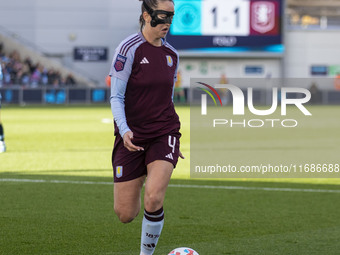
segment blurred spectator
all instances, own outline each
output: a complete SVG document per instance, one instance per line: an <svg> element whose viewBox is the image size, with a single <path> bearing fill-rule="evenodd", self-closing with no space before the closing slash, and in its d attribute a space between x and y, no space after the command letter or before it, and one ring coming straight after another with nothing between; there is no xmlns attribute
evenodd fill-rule
<svg viewBox="0 0 340 255"><path fill-rule="evenodd" d="M340 73L337 73L337 74L334 80L334 87L336 90L340 90Z"/></svg>
<svg viewBox="0 0 340 255"><path fill-rule="evenodd" d="M177 79L175 83L174 94L174 95L173 99L175 103L177 102L184 103L186 102L186 98L185 91L182 87L182 78L181 71L178 71L177 74Z"/></svg>
<svg viewBox="0 0 340 255"><path fill-rule="evenodd" d="M76 83L76 82L73 76L71 75L73 74L69 74L66 78L65 86L66 85L74 86Z"/></svg>
<svg viewBox="0 0 340 255"><path fill-rule="evenodd" d="M19 85L33 87L53 85L55 87L64 86L74 86L76 83L76 81L70 73L67 77L62 77L59 71L52 69L48 69L43 66L39 63L34 64L29 57L22 61L18 52L14 51L7 55L3 52L3 46L0 42L0 62L2 73L2 85Z"/></svg>
<svg viewBox="0 0 340 255"><path fill-rule="evenodd" d="M218 90L221 97L221 100L223 105L227 105L228 103L228 91L230 91L226 88L222 88L218 89ZM228 84L228 79L225 73L222 73L220 79L219 83L222 84Z"/></svg>
<svg viewBox="0 0 340 255"><path fill-rule="evenodd" d="M44 67L41 75L41 85L45 85L44 86L48 85L48 70L45 68Z"/></svg>
<svg viewBox="0 0 340 255"><path fill-rule="evenodd" d="M26 64L24 64L21 70L18 72L16 81L13 83L18 84L20 84L24 86L29 86L30 82L30 70L28 65Z"/></svg>
<svg viewBox="0 0 340 255"><path fill-rule="evenodd" d="M32 63L31 59L28 57L27 57L24 62L29 68L29 72L32 73L34 72L35 67Z"/></svg>
<svg viewBox="0 0 340 255"><path fill-rule="evenodd" d="M37 64L36 68L35 69L31 75L31 86L33 87L37 87L39 85L41 78L42 74L41 76L41 70L42 68L40 64Z"/></svg>
<svg viewBox="0 0 340 255"><path fill-rule="evenodd" d="M322 96L320 91L317 86L316 83L312 83L312 84L309 90L310 90L311 96L311 98L310 103L313 104L320 104L322 100L321 96Z"/></svg>

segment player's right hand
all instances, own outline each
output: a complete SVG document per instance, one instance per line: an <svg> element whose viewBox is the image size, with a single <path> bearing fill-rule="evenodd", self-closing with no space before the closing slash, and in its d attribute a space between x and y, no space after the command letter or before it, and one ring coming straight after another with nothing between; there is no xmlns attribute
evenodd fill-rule
<svg viewBox="0 0 340 255"><path fill-rule="evenodd" d="M124 143L124 147L126 147L129 151L133 152L138 151L144 151L144 148L139 146L137 146L132 143L133 137L133 133L132 131L128 131L124 134L123 139Z"/></svg>

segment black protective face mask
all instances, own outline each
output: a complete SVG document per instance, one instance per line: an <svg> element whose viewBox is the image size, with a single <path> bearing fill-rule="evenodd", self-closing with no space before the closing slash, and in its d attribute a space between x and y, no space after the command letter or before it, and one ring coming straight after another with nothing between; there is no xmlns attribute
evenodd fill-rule
<svg viewBox="0 0 340 255"><path fill-rule="evenodd" d="M150 23L152 27L156 27L159 24L171 24L174 14L174 12L170 12L162 10L155 10L151 9L143 0L143 5L146 10L151 17L152 18L151 23Z"/></svg>

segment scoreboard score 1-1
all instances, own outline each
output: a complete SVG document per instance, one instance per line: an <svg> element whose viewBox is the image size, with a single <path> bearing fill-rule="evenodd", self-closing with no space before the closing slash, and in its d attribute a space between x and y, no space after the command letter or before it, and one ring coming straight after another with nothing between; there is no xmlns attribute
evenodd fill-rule
<svg viewBox="0 0 340 255"><path fill-rule="evenodd" d="M283 52L282 37L282 0L175 0L175 14L171 28L167 39L174 47L180 50L223 51L264 51Z"/></svg>

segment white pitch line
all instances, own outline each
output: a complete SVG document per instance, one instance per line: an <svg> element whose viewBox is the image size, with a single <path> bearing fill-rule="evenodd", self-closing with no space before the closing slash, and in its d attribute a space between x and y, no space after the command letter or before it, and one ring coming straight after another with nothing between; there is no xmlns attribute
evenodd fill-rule
<svg viewBox="0 0 340 255"><path fill-rule="evenodd" d="M218 186L198 185L182 185L170 184L169 187L190 188L212 189L236 190L247 190L268 191L272 191L293 192L297 192L318 193L340 193L340 190L330 190L324 189L326 190L320 189L306 189L286 188L278 188L258 187L253 187L233 186Z"/></svg>
<svg viewBox="0 0 340 255"><path fill-rule="evenodd" d="M83 181L77 181L59 180L48 180L30 179L8 179L4 178L6 179L0 179L0 182L14 182L33 183L46 183L65 184L76 184L93 185L113 185L113 182L101 182Z"/></svg>
<svg viewBox="0 0 340 255"><path fill-rule="evenodd" d="M279 188L259 187L255 187L233 186L220 186L198 185L174 184L169 184L169 187L174 188L187 188L210 189L233 190L263 191L268 191L291 192L296 192L319 193L340 193L340 190L316 189L308 189L286 188ZM50 180L28 179L8 179L0 179L0 182L4 182L39 183L43 183L66 184L72 184L93 185L113 185L113 182L103 182L83 181L79 181L57 180Z"/></svg>

